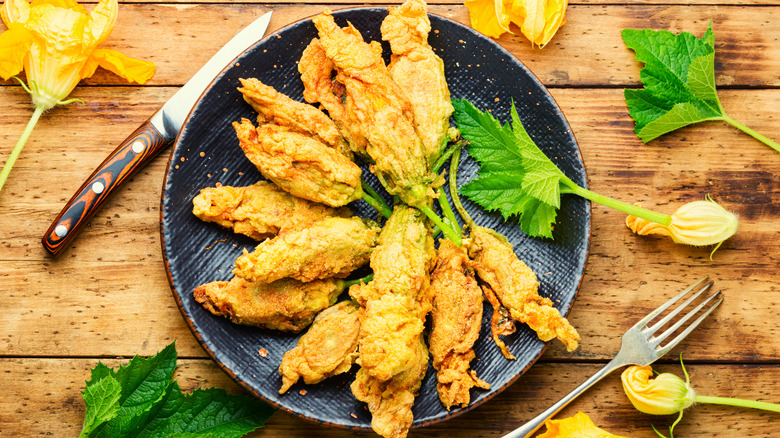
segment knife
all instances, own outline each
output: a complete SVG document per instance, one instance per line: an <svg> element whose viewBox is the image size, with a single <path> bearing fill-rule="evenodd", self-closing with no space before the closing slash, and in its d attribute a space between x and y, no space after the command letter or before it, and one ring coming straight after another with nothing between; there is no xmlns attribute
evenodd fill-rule
<svg viewBox="0 0 780 438"><path fill-rule="evenodd" d="M88 178L65 206L46 232L42 240L43 247L50 253L55 256L68 246L80 230L106 199L112 193L129 177L134 174L150 161L155 155L175 140L186 118L201 95L213 80L230 62L260 39L264 35L270 21L272 12L268 12L240 31L225 45L179 90L153 115L120 144Z"/></svg>

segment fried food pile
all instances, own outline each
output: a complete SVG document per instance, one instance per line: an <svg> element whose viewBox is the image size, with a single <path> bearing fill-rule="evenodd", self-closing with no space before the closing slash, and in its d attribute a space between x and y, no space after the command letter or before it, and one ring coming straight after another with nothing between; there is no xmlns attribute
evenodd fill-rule
<svg viewBox="0 0 780 438"><path fill-rule="evenodd" d="M352 150L372 161L371 170L378 177L390 194L398 196L403 203L414 206L427 205L430 201L429 186L438 179L431 169L431 162L419 133L416 128L412 104L400 85L396 83L384 62L380 42L366 43L357 29L350 24L344 28L338 27L328 9L312 20L319 33L319 39L314 39L306 49L298 65L304 82L306 100L311 103L319 103L337 120L343 135L353 141Z"/></svg>
<svg viewBox="0 0 780 438"><path fill-rule="evenodd" d="M207 187L193 199L193 213L199 218L259 241L235 260L232 279L197 286L194 298L213 314L229 318L233 323L291 332L304 332L293 349L284 354L279 369L282 395L300 380L310 385L357 368L350 391L371 411L373 431L386 438L404 438L413 423L412 405L430 366L436 374L438 395L444 408L468 407L473 390L490 389L490 376L479 376L471 367L483 317L483 302L486 298L494 309L491 327L494 341L508 359L515 359L499 336L514 332L516 322L529 325L544 342L557 337L570 352L578 346L579 335L548 298L539 295L536 274L518 258L503 236L467 221L468 235L456 224L458 241L443 237L436 243L430 208L444 179L431 168L458 134L449 121L453 111L443 63L427 42L431 27L424 0L409 0L401 6L391 8L381 27L382 39L388 41L392 51L390 64L385 64L379 41L366 42L354 26L339 27L328 9L312 19L319 35L306 48L298 65L307 103L298 102L253 78L242 79L238 91L257 113L256 122L246 119L233 123L239 146L266 180L247 187ZM363 161L395 200L393 209L386 208L384 225L353 215L347 205L371 194L354 159ZM353 273L368 264L371 275L355 279Z"/></svg>

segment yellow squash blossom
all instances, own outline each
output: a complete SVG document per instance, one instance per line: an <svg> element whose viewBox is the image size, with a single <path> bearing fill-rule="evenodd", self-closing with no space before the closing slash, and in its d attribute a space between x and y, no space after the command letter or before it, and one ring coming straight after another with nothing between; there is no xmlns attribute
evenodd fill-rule
<svg viewBox="0 0 780 438"><path fill-rule="evenodd" d="M579 412L572 417L559 420L548 420L545 422L546 432L536 438L626 438L612 434L602 429L598 428L588 416L582 412Z"/></svg>
<svg viewBox="0 0 780 438"><path fill-rule="evenodd" d="M469 10L472 27L487 36L494 38L500 37L503 33L510 32L509 27L509 17L507 14L502 0L466 0L464 4Z"/></svg>
<svg viewBox="0 0 780 438"><path fill-rule="evenodd" d="M506 32L510 32L510 23L513 23L520 28L521 33L534 45L543 47L550 41L557 31L565 22L565 14L568 4L568 0L467 0L465 4L469 11L473 28L490 37L497 38Z"/></svg>
<svg viewBox="0 0 780 438"><path fill-rule="evenodd" d="M636 409L642 412L653 415L671 415L691 406L695 401L696 394L688 384L676 375L669 373L662 373L652 379L653 372L650 366L632 366L624 370L621 376L622 384L627 396Z"/></svg>
<svg viewBox="0 0 780 438"><path fill-rule="evenodd" d="M738 226L738 220L736 216L718 204L709 197L702 201L696 201L685 204L672 214L669 222L665 224L654 222L631 215L626 218L626 225L634 232L640 235L658 234L671 237L674 242L696 246L717 245L714 251L727 239L736 233Z"/></svg>
<svg viewBox="0 0 780 438"><path fill-rule="evenodd" d="M0 9L0 16L8 29L0 35L0 77L7 80L24 70L27 77L27 87L22 84L31 95L36 110L0 174L0 190L32 129L43 112L55 106L73 102L65 100L81 79L91 77L99 66L111 71L125 79L143 84L154 74L154 63L129 58L116 51L96 47L105 41L113 29L118 11L117 0L101 0L90 13L74 0L36 0L29 4L26 0L6 0Z"/></svg>
<svg viewBox="0 0 780 438"><path fill-rule="evenodd" d="M653 415L668 415L678 413L678 417L670 427L670 438L673 438L674 427L681 421L684 410L697 403L705 403L734 406L765 410L771 412L780 413L780 404L733 398L729 398L698 395L691 386L689 376L683 364L682 368L685 376L685 381L672 373L662 373L652 378L653 372L650 366L630 366L620 375L624 391L635 408L642 412ZM662 438L667 438L654 427L654 431Z"/></svg>

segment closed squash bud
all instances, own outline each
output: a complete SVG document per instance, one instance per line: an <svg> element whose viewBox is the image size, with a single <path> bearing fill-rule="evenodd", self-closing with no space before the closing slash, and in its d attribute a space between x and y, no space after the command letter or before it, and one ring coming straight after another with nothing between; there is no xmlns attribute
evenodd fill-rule
<svg viewBox="0 0 780 438"><path fill-rule="evenodd" d="M626 224L631 230L640 235L658 234L668 236L676 243L681 243L695 246L718 245L736 233L738 226L738 220L736 215L726 210L708 196L706 200L687 203L678 209L671 217L671 221L667 226L631 215L626 218Z"/></svg>
<svg viewBox="0 0 780 438"><path fill-rule="evenodd" d="M663 373L652 379L652 369L648 366L631 366L622 373L621 378L624 390L629 399L636 409L642 412L653 415L668 415L677 413L691 406L695 401L695 393L688 383L672 373Z"/></svg>

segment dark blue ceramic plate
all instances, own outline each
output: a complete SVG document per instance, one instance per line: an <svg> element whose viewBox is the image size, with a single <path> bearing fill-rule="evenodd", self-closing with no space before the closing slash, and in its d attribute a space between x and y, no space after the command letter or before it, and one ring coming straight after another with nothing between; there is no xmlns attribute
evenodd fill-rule
<svg viewBox="0 0 780 438"><path fill-rule="evenodd" d="M254 248L255 242L200 221L191 214L192 200L202 187L218 185L251 185L262 176L243 155L231 123L245 117L254 120L254 111L240 98L238 77L256 77L295 99L303 100L297 64L302 52L317 32L309 19L293 24L259 41L220 74L195 106L175 144L163 187L161 211L162 246L173 294L188 325L205 350L245 389L275 406L312 421L352 429L369 430L370 414L352 395L349 388L355 371L309 386L298 382L286 395L278 396L281 380L277 371L283 354L294 346L298 336L236 325L205 311L193 298L192 291L197 285L231 278L232 264L243 248ZM560 109L542 84L523 64L494 42L471 29L443 17L431 16L430 44L443 59L452 97L465 99L507 121L512 98L529 133L567 176L583 186L587 180L578 145ZM588 252L590 228L590 206L582 198L564 197L552 241L526 237L516 224L507 224L497 215L486 213L465 201L478 224L491 227L509 237L518 255L536 272L541 283L540 293L551 298L564 315L569 312L580 284ZM541 355L545 345L525 326L505 340L517 361L506 361L490 338L489 323L491 308L486 302L481 335L475 348L478 359L472 364L478 376L491 384L491 390L472 390L472 404L467 408L447 411L438 400L434 370L430 367L413 408L416 427L448 419L489 400L522 375ZM380 40L379 25L388 12L382 8L356 8L333 13L339 23L353 22L367 40ZM466 157L461 167L460 182L464 182L476 173L476 163ZM351 205L356 214L376 216L361 200Z"/></svg>

